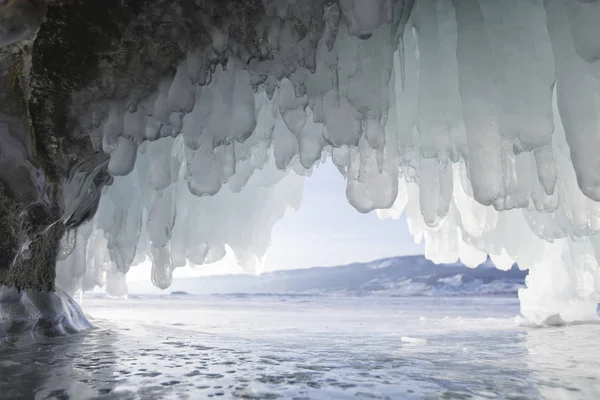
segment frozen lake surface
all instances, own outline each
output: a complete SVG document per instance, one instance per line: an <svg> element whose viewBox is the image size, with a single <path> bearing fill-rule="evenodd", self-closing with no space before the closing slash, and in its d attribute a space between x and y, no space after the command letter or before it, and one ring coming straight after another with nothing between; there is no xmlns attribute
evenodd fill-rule
<svg viewBox="0 0 600 400"><path fill-rule="evenodd" d="M479 398L524 399L600 399L600 325L592 323L550 328L532 328L517 325L518 301L514 298L399 298L296 296L239 296L187 296L143 297L121 300L93 297L85 299L84 306L97 328L89 332L22 348L0 350L0 392L5 399L194 399L217 398L254 399L475 399Z"/></svg>

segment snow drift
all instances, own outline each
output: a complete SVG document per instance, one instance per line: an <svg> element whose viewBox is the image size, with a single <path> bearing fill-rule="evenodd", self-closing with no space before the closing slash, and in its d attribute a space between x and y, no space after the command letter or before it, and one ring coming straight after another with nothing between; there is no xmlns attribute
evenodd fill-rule
<svg viewBox="0 0 600 400"><path fill-rule="evenodd" d="M329 156L347 180L347 199L360 213L376 210L381 218L395 218L405 211L415 240L426 239L426 256L436 262L462 261L473 268L490 254L497 267L507 269L515 262L530 270L526 288L520 292L523 314L535 322L557 313L567 320L595 316L600 293L600 202L600 2L577 0L343 0L263 0L264 18L256 29L255 50L231 39L228 32L235 27L237 14L221 25L199 15L199 21L212 38L209 46L180 43L187 53L172 76L165 76L152 95L97 105L94 115L82 116L97 150L109 155L106 167L115 180L103 193L95 219L64 237L56 282L70 293L104 284L112 295L127 292L124 277L130 267L148 258L153 263L152 282L161 289L170 286L174 267L213 262L223 257L226 243L233 249L242 267L258 272L274 222L301 202L302 176ZM65 222L90 202L88 189L94 184L93 168L80 164L65 184Z"/></svg>

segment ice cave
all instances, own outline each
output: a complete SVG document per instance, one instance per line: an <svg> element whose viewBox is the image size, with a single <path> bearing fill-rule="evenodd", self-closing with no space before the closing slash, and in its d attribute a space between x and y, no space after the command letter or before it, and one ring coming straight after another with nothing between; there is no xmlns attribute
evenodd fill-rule
<svg viewBox="0 0 600 400"><path fill-rule="evenodd" d="M360 213L375 212L382 219L406 214L413 239L426 242L426 257L440 263L459 260L474 267L490 256L498 268L508 268L515 262L528 271L527 287L519 292L522 316L537 324L556 317L568 322L596 317L600 288L600 0L80 0L0 0L0 286L0 331L6 333L36 328L63 333L88 327L71 295L103 285L114 296L128 293L124 275L142 261L152 262L152 283L159 288L169 288L175 267L213 263L223 257L227 245L247 272L259 272L274 223L301 203L303 184L315 166L330 158L346 180L346 199Z"/></svg>

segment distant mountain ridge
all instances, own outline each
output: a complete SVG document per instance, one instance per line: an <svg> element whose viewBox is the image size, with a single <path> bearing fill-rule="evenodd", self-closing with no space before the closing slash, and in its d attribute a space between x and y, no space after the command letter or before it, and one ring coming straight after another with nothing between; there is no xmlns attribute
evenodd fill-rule
<svg viewBox="0 0 600 400"><path fill-rule="evenodd" d="M213 294L319 294L365 296L449 296L472 295L514 295L523 284L528 271L522 271L515 265L508 271L497 270L489 260L475 269L470 268L461 263L437 265L421 256L404 256L383 259L365 263L356 263L334 267L316 267L305 269L276 271L263 274L259 276L249 275L226 275L176 280L167 293L184 293L200 295ZM133 289L132 293L145 292Z"/></svg>

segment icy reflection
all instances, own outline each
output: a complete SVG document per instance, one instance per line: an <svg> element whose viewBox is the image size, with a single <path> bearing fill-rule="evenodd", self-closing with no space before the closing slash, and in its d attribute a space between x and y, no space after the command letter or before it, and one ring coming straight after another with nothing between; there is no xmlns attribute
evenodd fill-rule
<svg viewBox="0 0 600 400"><path fill-rule="evenodd" d="M528 329L525 338L525 344L527 348L526 362L538 382L537 386L540 394L547 398L558 399L587 398L600 398L600 344L597 340L600 336L600 324L592 322L588 323L542 329Z"/></svg>
<svg viewBox="0 0 600 400"><path fill-rule="evenodd" d="M117 382L115 378L117 366L117 349L114 345L116 341L114 332L102 328L91 331L54 339L48 339L44 342L20 348L0 348L0 391L2 398L11 399L84 399L93 398L111 393Z"/></svg>
<svg viewBox="0 0 600 400"><path fill-rule="evenodd" d="M0 393L7 398L116 399L212 398L257 399L295 398L300 399L435 399L441 398L600 399L599 326L592 324L545 328L522 327L515 323L514 316L518 311L518 300L503 298L391 298L385 299L312 296L216 296L210 297L167 296L124 300L86 299L87 309L96 318L94 322L100 329L30 347L0 350Z"/></svg>

